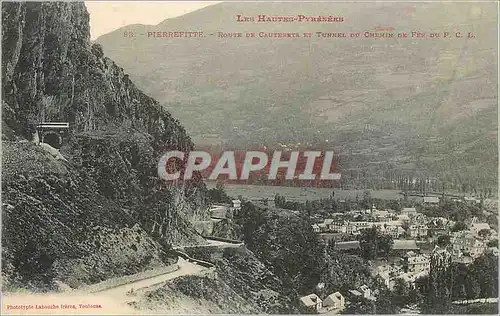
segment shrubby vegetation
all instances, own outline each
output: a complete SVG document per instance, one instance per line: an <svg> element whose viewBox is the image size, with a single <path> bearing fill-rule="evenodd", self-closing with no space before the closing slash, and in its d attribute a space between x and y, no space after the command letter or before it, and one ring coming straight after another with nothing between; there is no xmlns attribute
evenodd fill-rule
<svg viewBox="0 0 500 316"><path fill-rule="evenodd" d="M334 243L330 243L326 246L324 260L324 265L321 272L321 282L325 283L324 294L328 295L336 291L342 290L344 292L371 282L371 273L367 261L355 255L346 254L338 251L335 247Z"/></svg>

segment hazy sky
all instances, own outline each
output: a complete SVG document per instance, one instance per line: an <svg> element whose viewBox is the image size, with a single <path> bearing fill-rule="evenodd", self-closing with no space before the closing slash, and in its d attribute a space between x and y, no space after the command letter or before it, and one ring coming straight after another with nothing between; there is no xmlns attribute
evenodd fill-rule
<svg viewBox="0 0 500 316"><path fill-rule="evenodd" d="M87 9L90 14L91 34L91 38L94 39L128 24L147 24L154 25L168 18L176 17L207 6L214 4L219 2L163 1L129 1L125 2L113 1L85 1Z"/></svg>

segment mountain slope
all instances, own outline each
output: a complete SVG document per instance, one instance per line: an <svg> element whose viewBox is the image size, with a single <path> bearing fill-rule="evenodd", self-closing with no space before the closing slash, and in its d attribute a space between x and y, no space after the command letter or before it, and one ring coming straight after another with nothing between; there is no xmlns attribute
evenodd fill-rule
<svg viewBox="0 0 500 316"><path fill-rule="evenodd" d="M450 187L459 187L464 180L481 187L496 186L496 176L491 176L497 165L497 73L495 4L447 3L430 3L414 5L396 3L360 4L221 3L152 26L132 24L97 39L107 54L128 71L140 87L163 103L186 127L197 142L222 142L228 146L239 146L283 143L334 146L345 155L342 167L349 185L358 185L358 179L350 176L350 170L371 175L373 181L360 185L390 187L393 181L372 165L392 161L388 169L410 177L436 177ZM331 15L345 17L343 23L236 23L236 14L248 16L266 15ZM219 32L313 32L313 38L220 38L209 34ZM204 31L206 38L147 38L147 31ZM409 32L410 39L364 38L364 31L374 32L377 26L393 27L396 32ZM340 38L317 38L315 32L362 32L360 39ZM449 32L454 35L449 39L411 38L411 31L428 32ZM474 32L475 38L455 38L457 30L464 34ZM135 37L125 37L124 32L134 33Z"/></svg>
<svg viewBox="0 0 500 316"><path fill-rule="evenodd" d="M2 4L2 208L2 266L3 286L9 289L22 287L34 290L56 289L56 280L73 287L94 283L110 278L131 274L174 262L167 254L170 245L200 244L206 241L192 228L191 220L207 218L204 187L198 183L184 183L178 186L165 187L157 177L156 164L165 149L189 150L193 145L183 127L153 99L143 93L113 61L103 55L101 47L90 42L89 16L83 3L45 2L39 3L10 2ZM61 121L70 123L70 132L60 152L65 159L53 156L46 148L30 142L35 124L43 121Z"/></svg>

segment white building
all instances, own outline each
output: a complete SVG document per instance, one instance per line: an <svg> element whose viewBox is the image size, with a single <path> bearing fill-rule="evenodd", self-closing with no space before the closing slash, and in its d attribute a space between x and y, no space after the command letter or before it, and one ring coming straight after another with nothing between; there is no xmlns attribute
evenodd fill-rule
<svg viewBox="0 0 500 316"><path fill-rule="evenodd" d="M363 295L364 298L371 300L376 300L373 294L373 293L370 288L366 285L362 285L359 289L359 290Z"/></svg>
<svg viewBox="0 0 500 316"><path fill-rule="evenodd" d="M326 225L329 225L333 223L334 221L334 219L325 219L324 222Z"/></svg>
<svg viewBox="0 0 500 316"><path fill-rule="evenodd" d="M403 265L407 273L418 274L425 272L429 273L430 269L430 259L428 255L422 254L418 254L412 251L408 251L402 259L403 261Z"/></svg>
<svg viewBox="0 0 500 316"><path fill-rule="evenodd" d="M347 231L347 222L343 221L333 221L330 226L330 230L334 232L346 233Z"/></svg>
<svg viewBox="0 0 500 316"><path fill-rule="evenodd" d="M321 224L318 224L318 226L320 230L320 232L326 232L328 229L327 225L323 223L319 223Z"/></svg>
<svg viewBox="0 0 500 316"><path fill-rule="evenodd" d="M409 233L410 237L417 238L423 238L427 237L428 229L427 225L410 225L408 231L409 229Z"/></svg>
<svg viewBox="0 0 500 316"><path fill-rule="evenodd" d="M313 293L306 296L300 298L300 303L304 306L308 308L311 308L317 311L318 311L323 307L322 302L322 300L315 294Z"/></svg>
<svg viewBox="0 0 500 316"><path fill-rule="evenodd" d="M393 289L395 282L394 282L398 275L400 275L402 272L399 266L385 264L376 268L375 275L379 276L380 277L384 280L384 284L387 286L389 290L393 290Z"/></svg>
<svg viewBox="0 0 500 316"><path fill-rule="evenodd" d="M233 209L237 211L241 210L241 201L238 199L234 200L232 200L232 205Z"/></svg>
<svg viewBox="0 0 500 316"><path fill-rule="evenodd" d="M316 224L314 224L313 223L312 228L315 233L320 233L321 231L320 227Z"/></svg>
<svg viewBox="0 0 500 316"><path fill-rule="evenodd" d="M491 227L486 223L481 223L477 222L472 224L470 230L473 234L478 235L478 233L482 230L486 230L490 231L491 229Z"/></svg>
<svg viewBox="0 0 500 316"><path fill-rule="evenodd" d="M339 310L343 310L345 307L345 299L343 295L339 292L335 292L335 293L329 295L325 298L323 302L323 306L330 310L334 309Z"/></svg>
<svg viewBox="0 0 500 316"><path fill-rule="evenodd" d="M353 221L355 222L349 222L347 223L346 232L351 234L355 234L356 235L361 233L361 230L366 229L372 228L374 224L373 222L357 221Z"/></svg>
<svg viewBox="0 0 500 316"><path fill-rule="evenodd" d="M427 197L423 197L423 203L427 205L435 205L439 204L439 197L435 196L425 196Z"/></svg>
<svg viewBox="0 0 500 316"><path fill-rule="evenodd" d="M375 210L371 212L374 217L381 218L388 218L392 215L389 211L385 210Z"/></svg>
<svg viewBox="0 0 500 316"><path fill-rule="evenodd" d="M469 232L465 231L455 232L451 240L451 243L454 250L459 250L467 254L473 258L477 258L485 252L486 248L486 243L475 236Z"/></svg>
<svg viewBox="0 0 500 316"><path fill-rule="evenodd" d="M417 214L417 212L415 208L403 208L401 212L402 215L413 216Z"/></svg>
<svg viewBox="0 0 500 316"><path fill-rule="evenodd" d="M384 232L389 235L394 239L398 239L405 234L406 231L400 226L395 226L389 225L385 228Z"/></svg>

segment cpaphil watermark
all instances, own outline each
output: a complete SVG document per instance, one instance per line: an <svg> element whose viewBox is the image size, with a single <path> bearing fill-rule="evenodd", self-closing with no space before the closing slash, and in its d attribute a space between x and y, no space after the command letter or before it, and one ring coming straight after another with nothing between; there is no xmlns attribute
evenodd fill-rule
<svg viewBox="0 0 500 316"><path fill-rule="evenodd" d="M165 181L190 180L198 173L208 180L218 180L225 179L234 182L248 183L253 179L258 179L271 181L278 180L307 181L311 180L322 181L339 181L342 175L335 171L336 163L336 157L334 151L276 151L272 152L258 151L225 151L218 153L213 153L206 151L192 151L187 153L174 150L166 153L162 156L158 164L158 176Z"/></svg>

